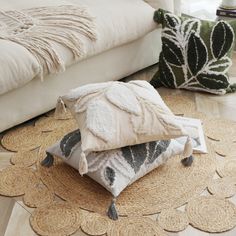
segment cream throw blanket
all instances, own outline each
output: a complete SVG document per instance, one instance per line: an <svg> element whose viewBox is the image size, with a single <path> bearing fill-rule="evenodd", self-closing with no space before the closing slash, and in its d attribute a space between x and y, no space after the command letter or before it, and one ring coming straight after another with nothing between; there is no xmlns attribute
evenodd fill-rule
<svg viewBox="0 0 236 236"><path fill-rule="evenodd" d="M96 34L94 20L84 7L71 5L62 5L58 6L39 7L21 10L0 11L0 39L10 40L11 41L21 45L31 52L32 54L37 60L40 66L40 74L42 79L44 74L61 72L65 70L65 66L63 61L60 57L55 46L55 43L60 44L70 50L73 54L75 60L83 56L84 55L83 44L79 37L81 34L91 40L96 40Z"/></svg>

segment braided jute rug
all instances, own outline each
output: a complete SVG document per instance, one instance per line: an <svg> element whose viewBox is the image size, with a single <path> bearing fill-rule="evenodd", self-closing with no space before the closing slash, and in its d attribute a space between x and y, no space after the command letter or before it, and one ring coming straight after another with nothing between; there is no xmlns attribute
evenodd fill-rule
<svg viewBox="0 0 236 236"><path fill-rule="evenodd" d="M62 137L68 132L76 129L76 123L68 114L63 118L59 120L54 119L52 112L36 120L34 124L10 130L3 136L1 143L4 148L13 152L10 166L0 172L0 194L8 197L23 196L24 204L35 209L30 218L30 225L38 235L70 235L81 229L85 234L92 235L126 236L132 235L139 236L168 235L168 232L177 232L185 230L189 224L203 231L210 232L222 232L230 230L236 226L236 205L230 200L236 191L236 152L232 151L236 140L236 122L219 119L212 120L202 113L197 112L195 104L183 95L167 96L162 97L176 114L199 118L203 121L208 149L208 154L195 154L195 159L193 165L187 168L182 166L179 155L172 159L167 163L153 171L130 186L117 198L116 206L120 216L118 221L112 221L105 215L112 198L106 190L88 177L81 177L77 171L63 163L58 157L52 168L41 167L40 162L45 158L45 149Z"/></svg>

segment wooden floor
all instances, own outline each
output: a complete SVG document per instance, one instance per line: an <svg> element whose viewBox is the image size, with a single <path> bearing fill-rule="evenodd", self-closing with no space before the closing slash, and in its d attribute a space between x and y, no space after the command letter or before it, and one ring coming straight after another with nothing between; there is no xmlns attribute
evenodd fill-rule
<svg viewBox="0 0 236 236"><path fill-rule="evenodd" d="M16 198L12 198L4 197L0 196L0 236L29 236L36 235L32 230L29 224L29 219L32 209L28 208L24 206L20 197ZM204 94L194 93L183 91L184 93L188 93L190 99L195 100L198 110L204 112L210 116L215 117L222 117L236 121L236 93L223 96L215 96ZM185 231L178 233L170 233L167 235L176 236L236 236L236 228L228 232L223 233L219 234L211 234L200 231L189 226ZM139 73L131 77L135 77L135 79L147 79L151 77L153 73L157 68L154 66ZM2 150L0 153L0 170L8 166L11 154L7 153ZM163 89L159 89L160 94L173 93L182 93L182 91ZM234 82L236 82L236 56L234 65L230 73L235 77ZM74 235L86 235L80 231ZM236 204L236 196L232 199Z"/></svg>

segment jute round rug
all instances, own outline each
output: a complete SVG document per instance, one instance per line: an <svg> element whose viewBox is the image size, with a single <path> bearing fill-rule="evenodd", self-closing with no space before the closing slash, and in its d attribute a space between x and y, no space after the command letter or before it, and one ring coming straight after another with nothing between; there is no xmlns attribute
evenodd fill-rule
<svg viewBox="0 0 236 236"><path fill-rule="evenodd" d="M87 177L81 177L76 170L68 166L57 158L52 168L41 167L40 162L45 158L45 150L68 132L76 129L76 123L68 114L63 118L55 120L51 112L40 118L32 125L14 129L5 134L1 141L3 147L10 151L15 152L10 160L12 165L0 172L0 194L6 196L23 196L23 200L26 205L35 209L30 218L30 223L34 231L40 235L71 235L79 229L89 235L105 235L168 235L168 231L175 232L184 230L189 224L201 230L209 232L223 232L236 227L236 207L228 198L234 195L236 191L236 159L231 149L225 149L223 144L233 146L236 139L236 123L219 119L212 121L203 114L196 111L195 104L182 95L163 97L175 113L202 119L207 138L208 154L195 154L195 159L193 165L187 168L182 166L179 155L128 187L118 198L116 204L118 212L120 216L118 221L112 221L105 215L112 198L111 194L98 184ZM208 188L208 196L200 196ZM188 100L188 106L183 102ZM219 153L222 157L219 160Z"/></svg>

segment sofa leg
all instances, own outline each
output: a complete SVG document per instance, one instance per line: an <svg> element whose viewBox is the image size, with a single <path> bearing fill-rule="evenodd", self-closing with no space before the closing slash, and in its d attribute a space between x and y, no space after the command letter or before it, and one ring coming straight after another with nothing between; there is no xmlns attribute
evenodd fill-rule
<svg viewBox="0 0 236 236"><path fill-rule="evenodd" d="M193 156L189 156L189 157L182 159L181 162L185 167L188 167L192 165L194 158Z"/></svg>
<svg viewBox="0 0 236 236"><path fill-rule="evenodd" d="M48 167L48 168L52 166L54 162L54 157L49 153L47 153L47 155L43 161L41 163L42 166L47 167Z"/></svg>

